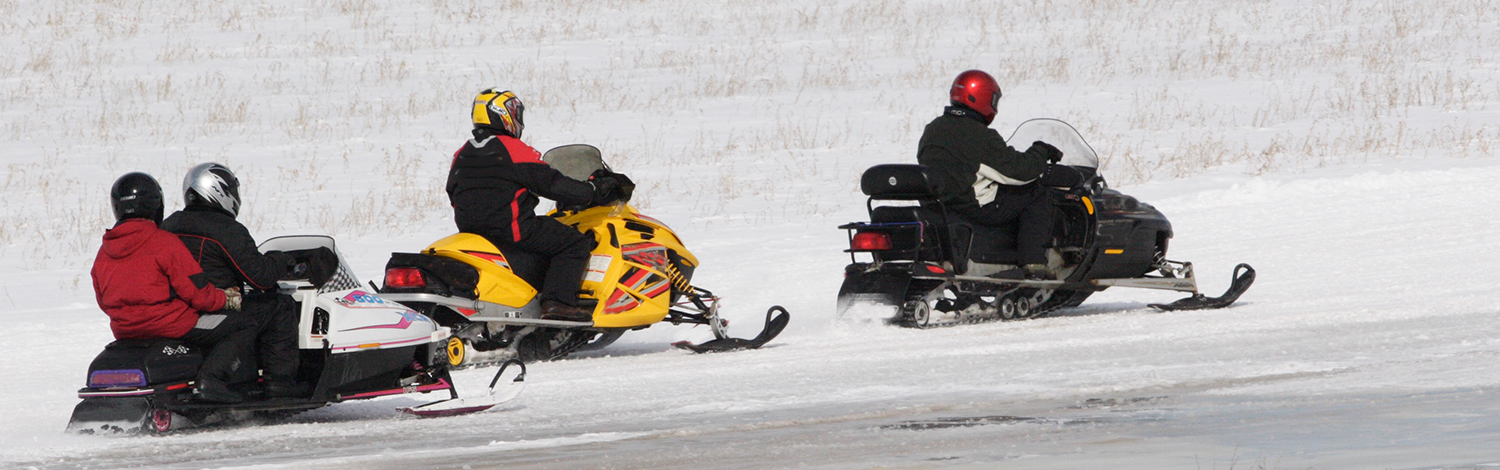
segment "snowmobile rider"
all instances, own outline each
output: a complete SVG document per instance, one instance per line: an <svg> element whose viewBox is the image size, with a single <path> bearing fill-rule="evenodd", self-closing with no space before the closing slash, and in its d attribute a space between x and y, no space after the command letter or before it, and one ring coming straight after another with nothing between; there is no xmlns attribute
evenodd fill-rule
<svg viewBox="0 0 1500 470"><path fill-rule="evenodd" d="M550 259L540 291L542 319L587 322L592 320L592 311L577 305L579 292L595 239L550 217L537 217L534 211L541 196L566 204L601 204L627 197L634 185L626 176L600 169L585 182L569 178L543 161L538 151L522 141L524 105L513 92L490 88L481 92L474 98L472 107L473 137L454 154L446 186L458 231L480 235L501 249L517 249Z"/></svg>
<svg viewBox="0 0 1500 470"><path fill-rule="evenodd" d="M1063 154L1054 147L1039 140L1023 153L1008 145L997 132L989 127L997 113L997 105L1002 93L994 77L982 71L970 70L958 74L950 89L950 106L926 127L919 143L918 162L933 171L943 189L942 200L947 207L977 225L996 227L1018 221L1017 247L1021 269L998 272L995 277L1013 278L1050 279L1054 277L1047 268L1044 245L1051 239L1052 205L1038 179L1047 171L1049 164L1060 160Z"/></svg>
<svg viewBox="0 0 1500 470"><path fill-rule="evenodd" d="M225 314L240 308L241 294L233 289L220 289L208 281L192 255L174 234L157 228L164 212L162 191L156 180L145 173L133 172L119 177L111 188L111 206L118 223L104 234L102 246L90 271L98 305L110 318L110 327L116 340L147 339L176 339L208 351L198 371L194 396L203 401L229 403L241 402L244 397L228 388L227 380L241 366L239 358L249 353L256 334L243 315Z"/></svg>
<svg viewBox="0 0 1500 470"><path fill-rule="evenodd" d="M337 256L325 247L297 255L281 252L261 253L247 229L236 220L241 204L238 178L226 167L216 163L203 163L192 168L184 179L183 188L185 208L166 218L161 228L176 234L202 267L204 277L212 284L246 292L238 315L254 325L259 366L265 375L264 391L268 397L297 397L310 395L311 385L296 381L299 362L299 350L296 337L299 318L295 301L289 296L277 292L277 280L309 278L316 286L326 282L338 265ZM249 292L246 287L255 289L258 293Z"/></svg>

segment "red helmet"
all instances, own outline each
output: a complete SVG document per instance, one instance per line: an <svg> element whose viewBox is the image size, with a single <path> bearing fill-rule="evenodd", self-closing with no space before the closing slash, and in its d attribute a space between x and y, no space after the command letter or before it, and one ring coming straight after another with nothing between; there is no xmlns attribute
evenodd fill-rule
<svg viewBox="0 0 1500 470"><path fill-rule="evenodd" d="M950 93L950 100L952 104L966 107L978 112L987 124L992 122L997 112L996 107L1002 94L997 82L991 75L979 70L968 70L958 75L954 80Z"/></svg>

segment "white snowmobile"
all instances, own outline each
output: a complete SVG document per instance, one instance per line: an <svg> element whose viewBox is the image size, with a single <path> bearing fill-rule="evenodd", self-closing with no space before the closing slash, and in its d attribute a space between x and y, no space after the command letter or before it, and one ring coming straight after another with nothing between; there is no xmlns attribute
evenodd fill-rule
<svg viewBox="0 0 1500 470"><path fill-rule="evenodd" d="M120 340L110 343L90 364L86 386L77 393L84 400L76 406L67 428L68 432L96 434L164 433L194 426L290 414L338 402L407 393L448 392L450 398L402 410L420 416L441 416L482 411L516 397L524 386L525 366L516 360L499 369L486 395L460 398L451 380L444 346L451 335L451 330L398 303L382 299L372 287L365 291L341 257L339 270L329 281L318 287L304 279L279 281L279 291L292 296L299 304L300 379L315 384L310 396L303 398L264 398L253 366L240 369L245 372L230 386L252 398L236 405L194 401L191 392L204 351L176 340ZM338 253L330 236L289 236L273 238L260 245L261 250L293 253L325 247ZM510 381L495 389L503 375ZM253 356L243 359L253 365Z"/></svg>

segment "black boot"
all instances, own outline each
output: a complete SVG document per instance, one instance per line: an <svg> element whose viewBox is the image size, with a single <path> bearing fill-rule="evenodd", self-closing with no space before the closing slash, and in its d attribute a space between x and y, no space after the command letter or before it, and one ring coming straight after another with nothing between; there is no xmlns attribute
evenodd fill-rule
<svg viewBox="0 0 1500 470"><path fill-rule="evenodd" d="M243 395L230 389L223 381L212 377L199 377L192 393L193 397L198 401L214 403L231 404L239 403L244 401Z"/></svg>
<svg viewBox="0 0 1500 470"><path fill-rule="evenodd" d="M551 320L581 322L592 322L593 313L589 310L555 301L551 300L542 301L542 319Z"/></svg>

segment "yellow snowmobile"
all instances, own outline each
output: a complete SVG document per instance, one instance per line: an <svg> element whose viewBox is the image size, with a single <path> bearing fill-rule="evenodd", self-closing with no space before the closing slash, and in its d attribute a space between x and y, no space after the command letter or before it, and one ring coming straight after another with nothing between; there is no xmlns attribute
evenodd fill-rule
<svg viewBox="0 0 1500 470"><path fill-rule="evenodd" d="M594 310L592 322L542 320L538 291L546 260L518 250L501 250L478 234L458 233L436 241L418 253L392 253L380 295L413 308L456 332L445 347L451 366L503 361L501 349L526 362L556 359L576 351L606 347L626 331L646 328L656 323L709 325L716 339L697 345L681 341L673 345L698 352L759 348L778 335L789 321L789 314L780 305L769 308L761 333L752 339L730 338L726 331L727 322L719 316L719 298L707 290L691 285L691 274L700 264L671 229L621 200L603 206L561 207L548 214L597 240L581 288L580 305ZM597 147L577 144L550 149L542 159L569 177L584 180L597 169L606 168Z"/></svg>

